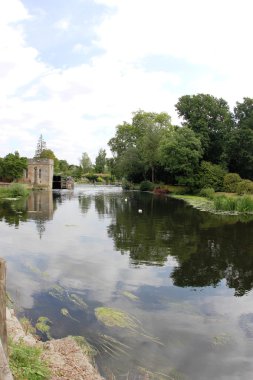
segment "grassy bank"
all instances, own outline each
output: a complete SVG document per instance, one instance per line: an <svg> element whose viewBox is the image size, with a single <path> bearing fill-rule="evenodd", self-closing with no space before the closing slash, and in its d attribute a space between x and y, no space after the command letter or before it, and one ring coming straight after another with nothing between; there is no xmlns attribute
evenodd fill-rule
<svg viewBox="0 0 253 380"><path fill-rule="evenodd" d="M234 214L238 214L242 213L253 214L253 196L248 195L238 196L231 194L223 194L215 193L211 198L206 197L189 195L179 195L173 194L172 196L176 198L185 200L186 202L194 207L203 211L207 211L215 213Z"/></svg>
<svg viewBox="0 0 253 380"><path fill-rule="evenodd" d="M8 186L4 187L0 187L0 199L7 198L18 198L28 196L29 192L29 191L26 186L18 183L13 183Z"/></svg>

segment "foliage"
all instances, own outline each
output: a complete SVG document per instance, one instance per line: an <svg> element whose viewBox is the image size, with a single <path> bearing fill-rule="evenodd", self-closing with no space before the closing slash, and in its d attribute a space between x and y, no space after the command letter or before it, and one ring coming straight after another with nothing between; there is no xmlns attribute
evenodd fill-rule
<svg viewBox="0 0 253 380"><path fill-rule="evenodd" d="M19 153L16 151L14 154L10 153L5 156L5 157L0 159L0 178L4 181L10 182L17 179L22 177L25 169L27 168L27 159L24 157L20 157Z"/></svg>
<svg viewBox="0 0 253 380"><path fill-rule="evenodd" d="M86 356L87 354L87 356L92 359L93 357L97 355L97 352L95 348L91 345L88 342L83 336L71 336L72 340L73 338L74 340L82 350Z"/></svg>
<svg viewBox="0 0 253 380"><path fill-rule="evenodd" d="M98 173L104 173L104 172L106 168L106 153L105 149L100 149L97 156L95 160L95 172Z"/></svg>
<svg viewBox="0 0 253 380"><path fill-rule="evenodd" d="M147 176L151 174L151 180L154 181L155 173L160 164L159 159L159 147L165 132L166 131L171 128L171 117L166 113L145 112L140 110L133 113L132 123L128 123L124 122L122 125L118 125L116 129L116 135L108 143L114 156L115 173L119 178L124 177L134 182L139 182Z"/></svg>
<svg viewBox="0 0 253 380"><path fill-rule="evenodd" d="M237 172L240 176L244 178L253 180L253 113L253 99L249 98L244 98L242 103L237 102L234 111L234 115L236 127L232 132L229 137L227 145L227 156L229 168L231 172Z"/></svg>
<svg viewBox="0 0 253 380"><path fill-rule="evenodd" d="M197 184L199 188L212 188L216 191L222 191L223 189L223 184L224 176L226 172L221 166L216 164L212 164L211 162L203 161L202 160L200 167L200 169L198 175L198 182Z"/></svg>
<svg viewBox="0 0 253 380"><path fill-rule="evenodd" d="M203 188L199 193L200 196L205 197L211 199L213 199L215 195L215 190L212 188Z"/></svg>
<svg viewBox="0 0 253 380"><path fill-rule="evenodd" d="M82 169L83 173L87 173L92 170L92 163L87 153L85 152L81 154L83 155L82 156L80 160L80 165Z"/></svg>
<svg viewBox="0 0 253 380"><path fill-rule="evenodd" d="M49 339L51 339L50 332L50 327L51 321L46 317L42 316L40 317L39 317L35 326L38 331L44 335Z"/></svg>
<svg viewBox="0 0 253 380"><path fill-rule="evenodd" d="M224 195L220 196L218 196L214 198L214 205L216 210L219 211L228 211L235 212L233 211L240 212L253 212L253 198L245 195L240 197L228 197Z"/></svg>
<svg viewBox="0 0 253 380"><path fill-rule="evenodd" d="M140 184L140 191L153 191L155 186L152 182L148 181L142 181Z"/></svg>
<svg viewBox="0 0 253 380"><path fill-rule="evenodd" d="M28 318L24 317L23 317L19 320L26 335L27 334L35 334L36 330L32 325L30 320Z"/></svg>
<svg viewBox="0 0 253 380"><path fill-rule="evenodd" d="M116 174L119 178L122 176L126 178L129 181L137 183L142 181L144 179L145 169L140 153L135 147L132 147L127 150L117 159L115 172L116 170Z"/></svg>
<svg viewBox="0 0 253 380"><path fill-rule="evenodd" d="M41 134L38 140L37 147L35 153L34 158L41 158L41 155L42 151L46 150L47 149L46 147L46 143L43 138L42 134ZM46 158L48 157L43 157Z"/></svg>
<svg viewBox="0 0 253 380"><path fill-rule="evenodd" d="M247 180L241 180L237 185L237 186L236 190L237 194L241 195L246 194L253 194L253 181Z"/></svg>
<svg viewBox="0 0 253 380"><path fill-rule="evenodd" d="M123 190L133 190L133 184L125 179L123 177L122 183L121 185Z"/></svg>
<svg viewBox="0 0 253 380"><path fill-rule="evenodd" d="M186 125L195 132L200 139L204 154L203 156L204 160L214 163L218 163L222 162L227 139L233 126L233 122L232 115L229 110L229 106L225 100L221 98L220 99L208 94L198 94L196 95L185 95L180 97L176 106L179 116L183 117L184 121L183 125Z"/></svg>
<svg viewBox="0 0 253 380"><path fill-rule="evenodd" d="M50 378L50 372L46 362L40 358L42 351L38 348L25 345L22 341L15 343L12 341L10 341L9 346L9 361L10 367L15 378L19 380L45 380Z"/></svg>
<svg viewBox="0 0 253 380"><path fill-rule="evenodd" d="M27 188L23 185L18 183L12 183L8 188L8 192L10 196L15 198L16 197L23 197L28 196L29 192Z"/></svg>
<svg viewBox="0 0 253 380"><path fill-rule="evenodd" d="M134 329L138 327L138 325L136 321L126 313L122 311L115 309L104 307L99 307L95 309L95 314L97 319L105 325L109 327L116 327Z"/></svg>
<svg viewBox="0 0 253 380"><path fill-rule="evenodd" d="M224 191L229 192L236 192L238 183L241 181L241 177L236 173L229 173L224 176L224 178L223 187Z"/></svg>
<svg viewBox="0 0 253 380"><path fill-rule="evenodd" d="M181 127L183 128L178 128L171 132L167 134L167 135L161 144L160 151L160 160L162 164L166 167L166 169L174 174L180 184L185 184L191 186L193 185L195 180L194 176L198 171L199 167L199 163L202 156L202 150L200 141L195 135L193 131L187 127Z"/></svg>

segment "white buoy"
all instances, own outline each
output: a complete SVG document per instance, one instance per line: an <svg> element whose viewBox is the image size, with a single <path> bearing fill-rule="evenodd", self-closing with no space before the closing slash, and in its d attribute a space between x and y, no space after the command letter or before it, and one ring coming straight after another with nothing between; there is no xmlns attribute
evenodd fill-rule
<svg viewBox="0 0 253 380"><path fill-rule="evenodd" d="M125 198L125 202L127 202L127 198Z"/></svg>
<svg viewBox="0 0 253 380"><path fill-rule="evenodd" d="M140 209L139 208L138 213L142 213L142 209Z"/></svg>

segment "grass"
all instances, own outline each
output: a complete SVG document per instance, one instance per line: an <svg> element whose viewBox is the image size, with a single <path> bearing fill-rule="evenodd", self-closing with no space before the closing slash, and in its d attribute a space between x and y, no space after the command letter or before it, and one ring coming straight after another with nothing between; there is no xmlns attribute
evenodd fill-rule
<svg viewBox="0 0 253 380"><path fill-rule="evenodd" d="M0 198L15 198L24 197L29 195L29 190L23 185L18 183L14 183L7 187L0 187Z"/></svg>
<svg viewBox="0 0 253 380"><path fill-rule="evenodd" d="M248 214L253 213L253 197L249 195L238 196L234 194L226 193L215 193L215 195L210 198L198 196L188 195L173 195L173 197L184 200L188 203L194 207L203 211L207 211L216 213L239 214Z"/></svg>
<svg viewBox="0 0 253 380"><path fill-rule="evenodd" d="M41 359L42 350L36 347L28 346L21 341L17 343L10 341L9 344L9 364L15 380L46 380L50 378L50 372L48 368L47 363Z"/></svg>

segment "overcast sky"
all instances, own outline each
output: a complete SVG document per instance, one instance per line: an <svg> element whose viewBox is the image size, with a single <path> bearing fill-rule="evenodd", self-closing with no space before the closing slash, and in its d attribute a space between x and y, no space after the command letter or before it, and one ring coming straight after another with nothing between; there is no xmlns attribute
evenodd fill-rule
<svg viewBox="0 0 253 380"><path fill-rule="evenodd" d="M100 147L108 150L107 142L114 135L116 125L131 120L132 112L141 109L145 111L168 112L174 123L179 123L174 107L179 97L186 94L208 93L226 99L232 107L245 96L253 97L253 52L252 48L253 26L252 22L253 0L21 0L1 0L0 8L0 158L17 149L24 156L33 157L40 133L45 138L48 148L53 150L59 159L65 159L70 163L79 163L82 152L87 152L93 161Z"/></svg>

